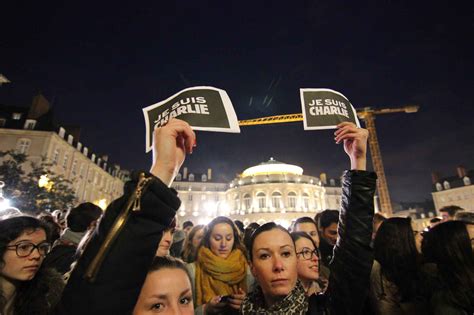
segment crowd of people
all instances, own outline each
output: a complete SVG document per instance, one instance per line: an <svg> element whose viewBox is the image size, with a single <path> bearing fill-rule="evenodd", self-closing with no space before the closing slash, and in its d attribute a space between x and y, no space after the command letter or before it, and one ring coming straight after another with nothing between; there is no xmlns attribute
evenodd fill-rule
<svg viewBox="0 0 474 315"><path fill-rule="evenodd" d="M228 217L217 217L206 225L195 225L189 221L177 224L176 212L180 206L179 196L170 186L186 157L196 147L196 137L189 124L174 118L167 125L154 131L153 162L150 172L137 172L125 186L123 196L111 203L105 212L91 203L85 203L69 210L67 216L43 214L37 217L17 214L0 220L0 314L248 314L474 314L474 215L454 206L441 209L441 218L432 221L429 230L418 231L410 218L386 218L378 213L374 214L374 195L376 187L376 173L366 171L367 131L350 123L340 123L335 133L335 143L342 143L350 161L350 169L343 173L341 206L339 210L325 210L313 217L302 217L294 221L288 229L270 221L262 225L253 222L247 226Z"/></svg>

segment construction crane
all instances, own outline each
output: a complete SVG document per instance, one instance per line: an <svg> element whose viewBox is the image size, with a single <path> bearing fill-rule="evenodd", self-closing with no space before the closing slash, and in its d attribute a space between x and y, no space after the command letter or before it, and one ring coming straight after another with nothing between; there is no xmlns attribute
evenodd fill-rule
<svg viewBox="0 0 474 315"><path fill-rule="evenodd" d="M383 165L381 153L375 127L375 115L397 113L403 112L406 113L414 113L418 111L419 106L415 105L402 106L404 107L375 109L370 107L366 107L361 109L356 109L359 118L365 121L366 128L369 132L369 146L374 170L378 175L377 187L380 203L380 211L386 215L391 216L393 212L386 178ZM295 114L279 115L239 121L239 126L245 126L269 124L284 123L303 121L303 115L300 113Z"/></svg>

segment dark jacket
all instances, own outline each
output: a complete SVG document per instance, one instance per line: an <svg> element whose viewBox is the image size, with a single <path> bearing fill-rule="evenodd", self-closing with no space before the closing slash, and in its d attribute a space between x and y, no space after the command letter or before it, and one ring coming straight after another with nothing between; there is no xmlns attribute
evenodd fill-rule
<svg viewBox="0 0 474 315"><path fill-rule="evenodd" d="M151 183L140 199L141 207L139 211L132 211L131 215L105 258L94 283L90 283L82 278L86 270L98 251L119 212L121 211L137 183L137 176L133 176L133 180L126 184L124 195L111 203L107 209L98 227L72 273L55 314L73 315L78 314L131 314L152 261L164 229L170 225L180 204L176 191L169 188L157 178L153 177Z"/></svg>
<svg viewBox="0 0 474 315"><path fill-rule="evenodd" d="M372 233L372 224L374 212L374 195L376 187L376 174L372 172L360 171L345 171L342 180L342 200L338 231L338 240L334 248L333 258L329 266L330 270L329 285L327 290L324 294L314 295L309 298L309 308L307 314L329 314L333 315L360 314L368 294L370 274L373 262L373 251L370 245Z"/></svg>

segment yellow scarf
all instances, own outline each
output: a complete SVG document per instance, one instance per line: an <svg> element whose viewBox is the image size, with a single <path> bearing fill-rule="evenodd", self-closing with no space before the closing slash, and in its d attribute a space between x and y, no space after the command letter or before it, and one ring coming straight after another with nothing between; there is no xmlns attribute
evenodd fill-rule
<svg viewBox="0 0 474 315"><path fill-rule="evenodd" d="M213 254L209 248L202 246L198 252L196 263L196 270L195 281L197 306L209 302L214 296L238 293L240 287L247 293L246 282L246 273L247 263L244 254L238 249L234 249L226 259Z"/></svg>

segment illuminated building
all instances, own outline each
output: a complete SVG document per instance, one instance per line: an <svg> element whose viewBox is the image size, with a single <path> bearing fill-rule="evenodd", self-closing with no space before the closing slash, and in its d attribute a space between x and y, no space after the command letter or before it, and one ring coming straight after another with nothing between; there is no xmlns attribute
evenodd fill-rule
<svg viewBox="0 0 474 315"><path fill-rule="evenodd" d="M439 215L439 209L440 209L446 206L454 205L459 206L465 210L474 211L474 186L472 182L474 178L474 170L467 171L464 167L459 166L457 169L457 174L454 176L440 178L437 173L432 173L433 189L432 195L436 210Z"/></svg>
<svg viewBox="0 0 474 315"><path fill-rule="evenodd" d="M341 195L340 180L332 179L327 180L325 173L318 177L304 175L301 167L280 162L271 158L270 160L244 170L241 175L234 179L229 183L222 183L212 182L212 171L208 170L208 174L198 174L188 173L187 167L183 169L183 174L180 173L172 186L177 190L182 201L182 205L178 213L179 221L190 220L196 224L209 222L213 218L219 215L223 215L240 220L246 225L252 222L264 223L271 221L287 226L295 219L304 216L314 217L316 213L326 209L339 209Z"/></svg>

